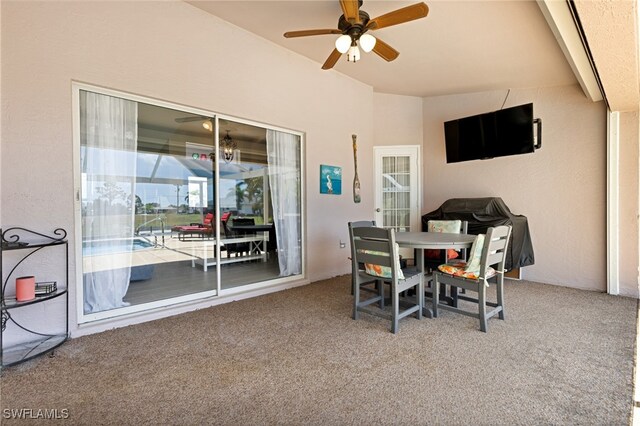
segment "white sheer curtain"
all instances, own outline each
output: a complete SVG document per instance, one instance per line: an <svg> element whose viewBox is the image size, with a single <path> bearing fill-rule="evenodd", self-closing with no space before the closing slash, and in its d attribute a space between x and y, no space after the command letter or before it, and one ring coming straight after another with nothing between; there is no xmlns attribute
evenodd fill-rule
<svg viewBox="0 0 640 426"><path fill-rule="evenodd" d="M302 270L301 257L300 177L300 145L299 136L287 133L271 130L267 130L266 144L267 148L269 179L274 221L276 230L277 249L280 272L281 276L300 274Z"/></svg>
<svg viewBox="0 0 640 426"><path fill-rule="evenodd" d="M131 273L132 241L134 226L137 135L137 102L89 92L81 91L81 128L83 187L83 228L84 312L88 314L126 306L123 299L128 289Z"/></svg>

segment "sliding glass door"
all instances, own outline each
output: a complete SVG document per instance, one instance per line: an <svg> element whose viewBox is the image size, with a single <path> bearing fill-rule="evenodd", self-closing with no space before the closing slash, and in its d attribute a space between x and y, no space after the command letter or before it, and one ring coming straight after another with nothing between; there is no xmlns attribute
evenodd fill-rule
<svg viewBox="0 0 640 426"><path fill-rule="evenodd" d="M144 102L142 98L123 96L80 88L77 92L80 184L80 225L82 236L81 322L213 296L277 282L302 275L301 135L220 116L175 108L165 103Z"/></svg>
<svg viewBox="0 0 640 426"><path fill-rule="evenodd" d="M222 289L229 289L268 280L302 274L300 161L301 153L300 136L236 121L219 119L220 155L217 162L219 172L221 225L220 264Z"/></svg>

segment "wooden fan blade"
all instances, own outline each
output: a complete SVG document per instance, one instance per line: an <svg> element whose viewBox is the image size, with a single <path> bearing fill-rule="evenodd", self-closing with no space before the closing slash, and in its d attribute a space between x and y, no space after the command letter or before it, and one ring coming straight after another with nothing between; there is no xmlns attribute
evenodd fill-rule
<svg viewBox="0 0 640 426"><path fill-rule="evenodd" d="M376 43L373 49L374 52L384 59L389 62L395 60L399 56L399 52L378 38L376 38Z"/></svg>
<svg viewBox="0 0 640 426"><path fill-rule="evenodd" d="M427 5L423 2L399 9L370 20L365 28L375 30L403 23L422 18L427 16L429 10Z"/></svg>
<svg viewBox="0 0 640 426"><path fill-rule="evenodd" d="M327 70L333 68L333 67L341 56L342 54L336 49L334 49L325 62L322 67L323 70Z"/></svg>
<svg viewBox="0 0 640 426"><path fill-rule="evenodd" d="M347 21L351 23L360 23L359 8L359 4L358 0L340 0L340 4L342 8L344 16Z"/></svg>
<svg viewBox="0 0 640 426"><path fill-rule="evenodd" d="M295 31L285 32L283 37L290 38L296 37L313 36L317 35L336 34L342 34L342 31L337 29L314 29L312 30L307 30Z"/></svg>

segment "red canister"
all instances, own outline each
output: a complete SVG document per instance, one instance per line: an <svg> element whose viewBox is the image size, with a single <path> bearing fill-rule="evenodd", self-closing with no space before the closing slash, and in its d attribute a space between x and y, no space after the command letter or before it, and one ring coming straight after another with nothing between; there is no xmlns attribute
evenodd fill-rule
<svg viewBox="0 0 640 426"><path fill-rule="evenodd" d="M16 278L16 301L27 301L31 300L35 298L35 276L25 276Z"/></svg>

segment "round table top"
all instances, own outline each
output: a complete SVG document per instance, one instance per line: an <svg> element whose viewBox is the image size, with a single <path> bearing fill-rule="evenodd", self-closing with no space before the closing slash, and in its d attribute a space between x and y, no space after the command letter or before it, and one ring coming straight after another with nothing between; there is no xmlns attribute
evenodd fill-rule
<svg viewBox="0 0 640 426"><path fill-rule="evenodd" d="M476 236L475 235L431 232L396 232L395 239L400 246L405 247L423 249L462 249L471 247Z"/></svg>

